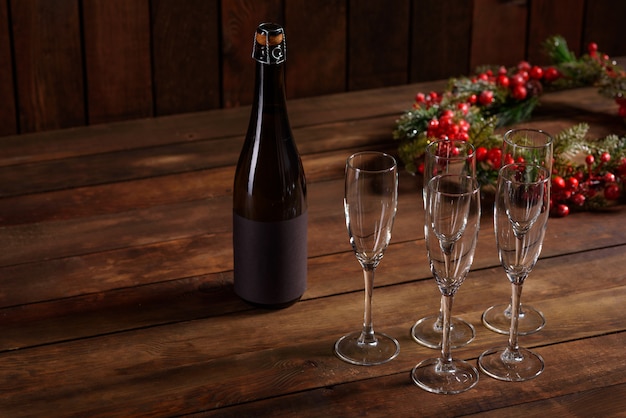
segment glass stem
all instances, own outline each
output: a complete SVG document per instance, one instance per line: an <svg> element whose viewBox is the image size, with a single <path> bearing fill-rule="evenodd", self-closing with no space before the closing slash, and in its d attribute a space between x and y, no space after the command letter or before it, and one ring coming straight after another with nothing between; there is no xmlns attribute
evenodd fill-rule
<svg viewBox="0 0 626 418"><path fill-rule="evenodd" d="M444 365L452 362L451 350L450 337L450 326L451 312L453 299L453 295L447 295L443 294L441 301L442 308L443 330L442 335L441 356L441 360Z"/></svg>
<svg viewBox="0 0 626 418"><path fill-rule="evenodd" d="M443 329L443 312L444 306L443 308L444 303L442 298L439 311L437 317L437 319L434 324L433 327L435 331L442 331Z"/></svg>
<svg viewBox="0 0 626 418"><path fill-rule="evenodd" d="M509 343L508 347L510 351L515 352L519 351L518 339L518 335L519 313L521 302L521 297L523 282L512 282L511 316L511 323L509 337Z"/></svg>
<svg viewBox="0 0 626 418"><path fill-rule="evenodd" d="M367 344L374 345L377 341L374 332L372 317L372 298L375 268L372 266L363 266L365 292L363 329L358 341L361 344Z"/></svg>

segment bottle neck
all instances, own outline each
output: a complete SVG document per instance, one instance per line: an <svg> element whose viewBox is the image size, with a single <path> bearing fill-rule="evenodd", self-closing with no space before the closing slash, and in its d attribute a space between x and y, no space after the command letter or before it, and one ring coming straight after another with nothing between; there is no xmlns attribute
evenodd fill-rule
<svg viewBox="0 0 626 418"><path fill-rule="evenodd" d="M284 69L284 64L263 64L257 62L256 69L255 106L260 107L270 106L273 107L286 107Z"/></svg>

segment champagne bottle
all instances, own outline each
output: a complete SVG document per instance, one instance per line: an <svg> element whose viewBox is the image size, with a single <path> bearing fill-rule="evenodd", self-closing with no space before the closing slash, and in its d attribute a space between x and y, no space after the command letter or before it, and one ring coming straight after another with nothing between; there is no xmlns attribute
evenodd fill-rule
<svg viewBox="0 0 626 418"><path fill-rule="evenodd" d="M253 305L269 308L284 308L298 301L306 289L307 263L307 214L306 183L302 165L288 120L285 94L284 71L286 48L284 29L280 26L272 23L263 23L256 29L252 56L256 61L255 94L248 129L235 173L233 196L234 287L236 294Z"/></svg>

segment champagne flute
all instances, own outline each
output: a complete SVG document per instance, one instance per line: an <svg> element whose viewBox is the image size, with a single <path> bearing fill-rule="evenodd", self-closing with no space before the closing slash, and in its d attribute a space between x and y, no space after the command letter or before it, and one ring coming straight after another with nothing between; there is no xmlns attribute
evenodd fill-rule
<svg viewBox="0 0 626 418"><path fill-rule="evenodd" d="M502 166L516 162L524 162L546 167L551 173L553 153L553 138L543 130L529 129L513 129L505 133L502 148ZM482 321L485 326L492 331L508 335L512 312L512 304L508 304L500 304L489 307L482 315ZM545 317L540 311L528 305L521 305L519 313L518 335L526 335L534 333L542 329L545 325Z"/></svg>
<svg viewBox="0 0 626 418"><path fill-rule="evenodd" d="M476 179L470 176L448 175L437 175L428 182L426 219L426 244L430 267L442 296L443 316L443 327L440 357L428 359L421 362L412 369L411 376L414 383L423 389L433 393L452 394L463 392L476 385L479 378L478 371L469 363L463 360L452 358L450 342L450 323L452 303L454 296L466 277L473 261L480 221L480 190Z"/></svg>
<svg viewBox="0 0 626 418"><path fill-rule="evenodd" d="M398 181L397 163L392 156L378 152L360 152L349 157L346 164L344 205L346 224L352 247L363 270L365 286L364 320L362 330L350 333L342 337L335 343L334 350L337 356L344 361L358 365L375 365L384 363L396 357L399 353L400 348L397 340L383 333L374 332L372 317L372 298L374 274L390 241L392 228L397 209Z"/></svg>
<svg viewBox="0 0 626 418"><path fill-rule="evenodd" d="M476 163L474 146L466 141L458 140L439 140L431 142L426 148L424 158L423 195L424 207L426 211L426 193L428 183L433 176L444 174L454 174L475 177ZM412 327L410 333L413 340L427 347L435 349L441 348L443 325L443 305L437 314L424 317L418 320ZM458 348L468 344L475 338L475 329L471 324L459 318L453 317L450 320L450 342L452 348Z"/></svg>
<svg viewBox="0 0 626 418"><path fill-rule="evenodd" d="M499 172L494 213L494 222L497 245L500 259L512 287L512 313L507 346L489 349L480 355L478 362L480 369L488 375L496 379L508 381L524 381L540 375L544 368L544 362L541 356L527 349L519 347L518 340L519 311L521 303L521 293L524 282L536 263L540 254L549 215L550 173L547 168L532 164L516 163L502 167Z"/></svg>

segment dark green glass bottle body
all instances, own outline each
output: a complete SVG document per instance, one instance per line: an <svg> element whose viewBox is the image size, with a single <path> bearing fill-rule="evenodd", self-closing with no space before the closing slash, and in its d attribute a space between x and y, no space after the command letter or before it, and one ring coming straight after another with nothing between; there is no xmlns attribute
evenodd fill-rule
<svg viewBox="0 0 626 418"><path fill-rule="evenodd" d="M235 292L244 300L255 305L270 308L283 308L298 301L306 289L307 263L307 213L306 182L302 165L292 134L287 113L284 86L284 60L279 63L256 62L255 98L252 108L249 126L236 170L233 193L233 222L234 282Z"/></svg>

